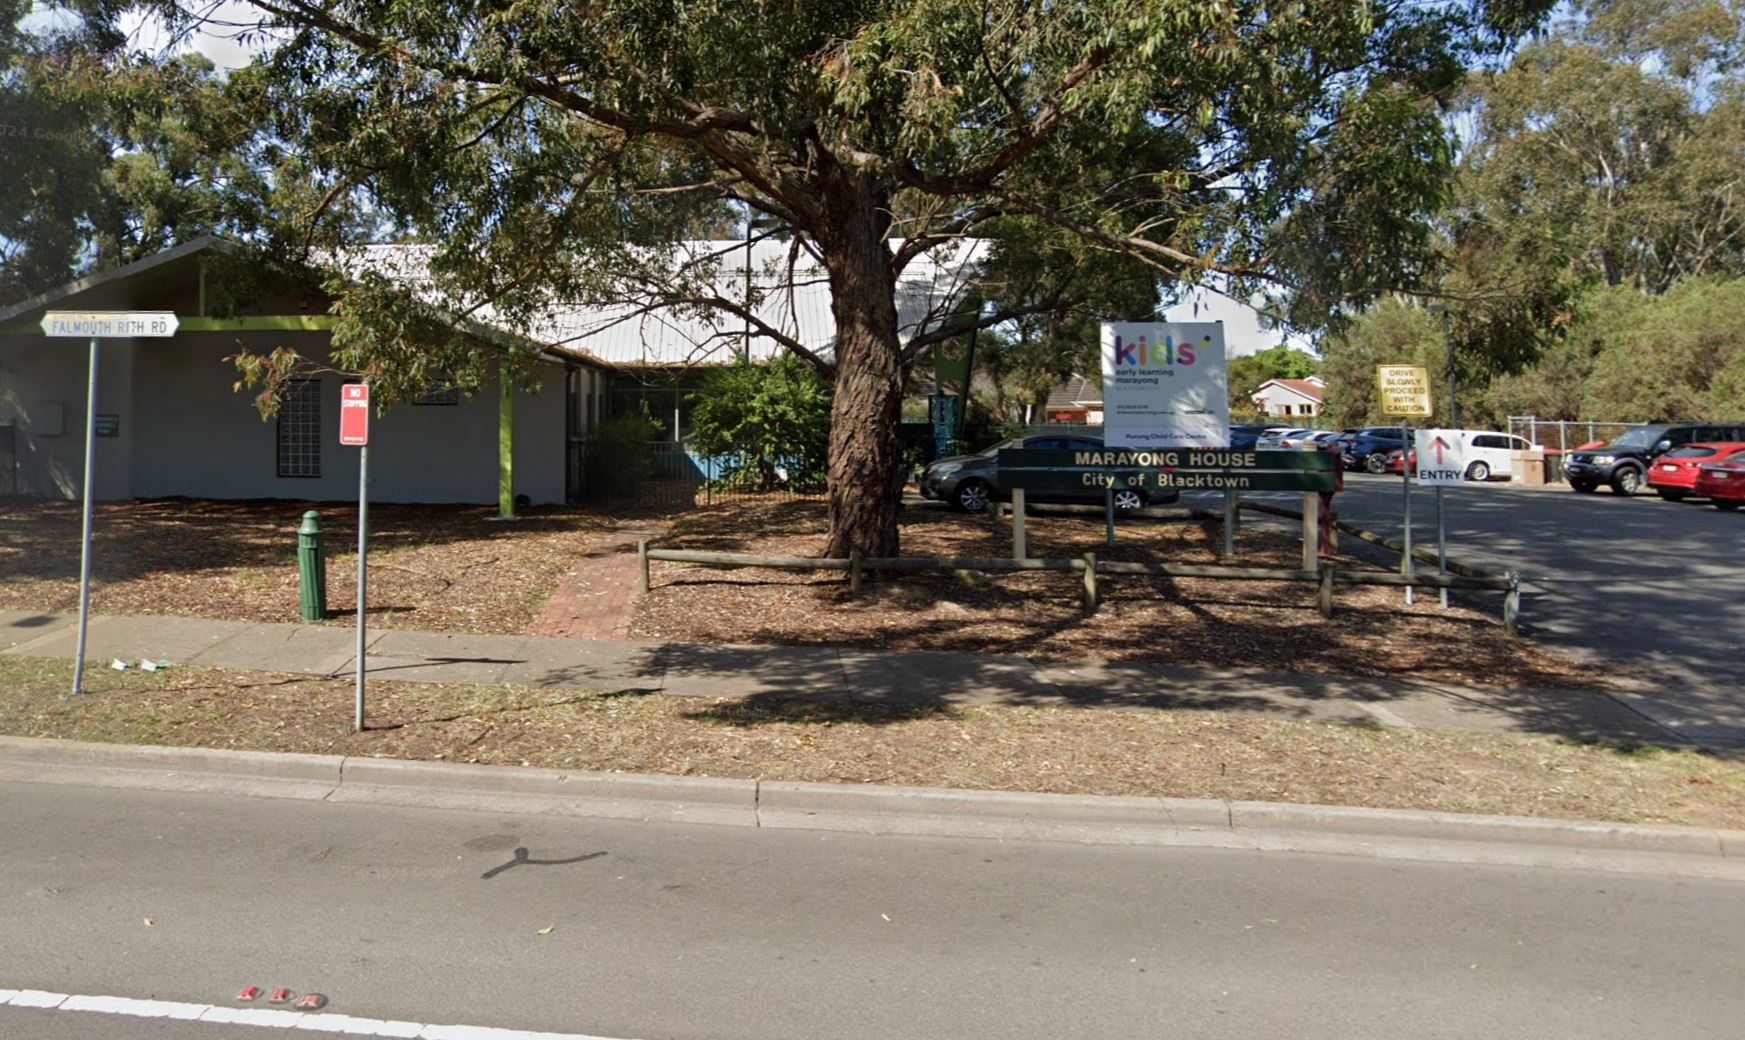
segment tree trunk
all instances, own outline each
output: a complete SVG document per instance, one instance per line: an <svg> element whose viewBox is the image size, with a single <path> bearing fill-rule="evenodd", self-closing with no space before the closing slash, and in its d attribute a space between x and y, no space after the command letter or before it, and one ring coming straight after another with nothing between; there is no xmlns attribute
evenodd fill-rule
<svg viewBox="0 0 1745 1040"><path fill-rule="evenodd" d="M836 327L836 374L828 464L829 539L825 553L831 557L848 557L857 548L864 556L895 556L898 552L897 510L902 492L901 457L897 434L901 405L901 365L891 255L883 239L889 216L882 211L879 192L861 176L839 174L827 190L829 223L818 236L832 292L832 309Z"/></svg>

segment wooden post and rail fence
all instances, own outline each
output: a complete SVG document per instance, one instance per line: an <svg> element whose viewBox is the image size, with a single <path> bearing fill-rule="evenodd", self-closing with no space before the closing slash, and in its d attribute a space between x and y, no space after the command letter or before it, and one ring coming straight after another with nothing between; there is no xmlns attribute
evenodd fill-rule
<svg viewBox="0 0 1745 1040"><path fill-rule="evenodd" d="M1317 570L1226 565L1186 565L1099 560L1094 552L1078 558L1056 559L984 557L862 557L858 552L847 558L798 557L677 549L655 548L639 540L639 591L646 593L651 588L650 560L711 566L845 572L851 593L858 593L865 571L895 572L1004 573L1037 571L1076 572L1081 576L1085 608L1095 610L1100 602L1099 576L1117 576L1292 582L1316 585L1318 610L1325 619L1333 615L1336 586L1405 586L1503 592L1503 622L1511 636L1518 631L1520 595L1518 575L1447 574L1423 573L1412 575L1338 568L1325 559Z"/></svg>

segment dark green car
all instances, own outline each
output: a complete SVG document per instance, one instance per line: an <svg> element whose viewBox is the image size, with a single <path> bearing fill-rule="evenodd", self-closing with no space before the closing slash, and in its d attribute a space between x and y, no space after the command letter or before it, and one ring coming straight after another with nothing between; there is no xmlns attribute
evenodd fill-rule
<svg viewBox="0 0 1745 1040"><path fill-rule="evenodd" d="M1102 450L1102 437L1094 434L1066 433L1039 433L1005 439L976 454L952 456L935 460L924 469L919 482L923 498L948 502L960 509L971 512L982 512L996 497L997 454L1001 449L1070 450ZM1123 489L1115 491L1115 505L1118 510L1129 511L1152 505L1173 503L1179 499L1179 491L1172 489L1150 490ZM1030 492L1030 501L1103 503L1107 492L1088 487L1080 491Z"/></svg>

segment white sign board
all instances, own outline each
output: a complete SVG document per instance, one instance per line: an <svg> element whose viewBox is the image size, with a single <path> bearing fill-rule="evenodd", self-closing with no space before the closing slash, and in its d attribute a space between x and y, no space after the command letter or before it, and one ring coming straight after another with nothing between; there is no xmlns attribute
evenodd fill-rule
<svg viewBox="0 0 1745 1040"><path fill-rule="evenodd" d="M178 329L178 318L173 312L145 311L106 311L88 312L50 311L45 313L40 324L45 336L88 339L166 337L173 336Z"/></svg>
<svg viewBox="0 0 1745 1040"><path fill-rule="evenodd" d="M1229 413L1224 332L1222 323L1106 323L1101 326L1105 445L1112 447L1151 448L1225 448L1229 442Z"/></svg>
<svg viewBox="0 0 1745 1040"><path fill-rule="evenodd" d="M1465 439L1459 431L1439 429L1415 429L1415 476L1418 483L1427 486L1464 484L1467 465Z"/></svg>

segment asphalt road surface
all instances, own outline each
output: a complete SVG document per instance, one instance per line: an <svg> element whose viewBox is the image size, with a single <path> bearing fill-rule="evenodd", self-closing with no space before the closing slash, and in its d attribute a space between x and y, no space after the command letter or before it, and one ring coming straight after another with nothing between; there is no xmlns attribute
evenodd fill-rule
<svg viewBox="0 0 1745 1040"><path fill-rule="evenodd" d="M1321 855L878 837L508 815L50 785L1 784L0 988L228 1005L246 984L326 993L329 1014L660 1040L1156 1037L1431 1038L1737 1038L1745 1015L1738 937L1745 932L1745 884L1551 870L1395 862ZM0 1007L0 1035L12 1040L209 1040L309 1035L291 1031Z"/></svg>
<svg viewBox="0 0 1745 1040"><path fill-rule="evenodd" d="M1724 739L1729 731L1745 742L1745 512L1724 513L1703 502L1667 503L1650 494L1627 499L1610 494L1519 488L1501 482L1448 488L1444 495L1450 556L1477 565L1524 574L1524 630L1531 636L1593 660L1598 669L1622 661L1655 677L1654 696L1637 705L1689 731L1707 726ZM1336 506L1340 519L1397 539L1402 531L1402 478L1349 474ZM1434 493L1420 488L1413 494L1414 543L1435 547ZM1256 498L1300 505L1300 496L1256 494Z"/></svg>

